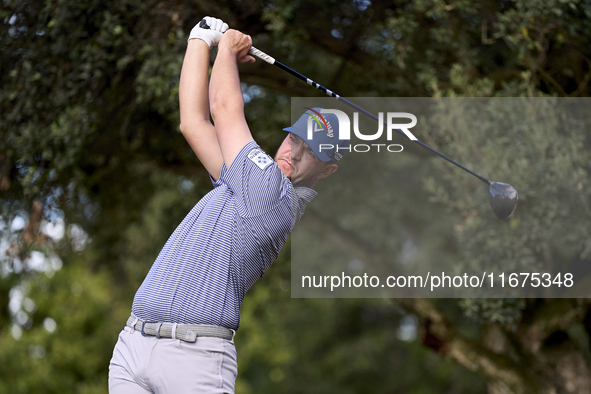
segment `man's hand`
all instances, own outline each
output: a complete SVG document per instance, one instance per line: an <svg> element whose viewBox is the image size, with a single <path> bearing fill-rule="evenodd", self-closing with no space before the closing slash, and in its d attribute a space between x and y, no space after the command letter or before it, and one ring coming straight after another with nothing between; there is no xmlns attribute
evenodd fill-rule
<svg viewBox="0 0 591 394"><path fill-rule="evenodd" d="M221 20L216 18L210 17L205 17L193 28L191 32L188 40L195 39L200 39L204 41L208 44L210 48L217 45L226 30L228 30L228 25Z"/></svg>
<svg viewBox="0 0 591 394"><path fill-rule="evenodd" d="M222 48L230 50L235 57L238 65L255 62L255 58L249 55L248 52L252 46L252 40L250 36L233 29L228 29L219 42L220 51Z"/></svg>

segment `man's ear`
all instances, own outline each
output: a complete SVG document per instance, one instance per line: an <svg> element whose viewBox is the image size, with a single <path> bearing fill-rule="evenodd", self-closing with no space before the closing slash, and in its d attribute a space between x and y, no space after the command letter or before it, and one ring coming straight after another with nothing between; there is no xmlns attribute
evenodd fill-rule
<svg viewBox="0 0 591 394"><path fill-rule="evenodd" d="M319 179L324 178L328 176L337 171L338 167L338 165L333 163L330 163L321 171L319 175Z"/></svg>

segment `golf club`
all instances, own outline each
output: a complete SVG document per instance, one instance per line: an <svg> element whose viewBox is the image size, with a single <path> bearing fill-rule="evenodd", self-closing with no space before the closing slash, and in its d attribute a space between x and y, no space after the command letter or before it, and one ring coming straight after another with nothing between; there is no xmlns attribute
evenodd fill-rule
<svg viewBox="0 0 591 394"><path fill-rule="evenodd" d="M412 142L414 142L436 154L444 159L476 177L488 185L489 185L489 197L491 208L498 219L505 219L512 215L516 208L518 200L518 194L515 188L506 183L492 181L472 171L418 140ZM330 96L335 98L371 118L379 122L379 118L353 103L305 76L277 61L272 57L252 46L249 53L254 56L285 71ZM400 130L395 130L403 135L405 134Z"/></svg>
<svg viewBox="0 0 591 394"><path fill-rule="evenodd" d="M506 183L492 181L474 172L418 140L414 140L412 141L436 154L444 159L476 177L483 182L489 185L489 199L492 210L498 219L505 219L512 215L516 208L518 200L518 193L514 187ZM249 49L249 54L281 69L323 92L329 96L334 98L353 108L371 118L379 122L379 118L348 100L285 65L263 52L253 46ZM198 26L209 30L209 27L203 19ZM400 134L405 135L401 130L395 130Z"/></svg>

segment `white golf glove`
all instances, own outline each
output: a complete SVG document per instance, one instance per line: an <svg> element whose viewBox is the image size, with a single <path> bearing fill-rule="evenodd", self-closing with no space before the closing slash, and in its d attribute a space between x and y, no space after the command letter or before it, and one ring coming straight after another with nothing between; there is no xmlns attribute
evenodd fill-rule
<svg viewBox="0 0 591 394"><path fill-rule="evenodd" d="M195 39L200 39L207 43L210 48L218 44L223 34L229 27L226 23L219 19L211 17L205 17L193 28L191 32L188 40Z"/></svg>

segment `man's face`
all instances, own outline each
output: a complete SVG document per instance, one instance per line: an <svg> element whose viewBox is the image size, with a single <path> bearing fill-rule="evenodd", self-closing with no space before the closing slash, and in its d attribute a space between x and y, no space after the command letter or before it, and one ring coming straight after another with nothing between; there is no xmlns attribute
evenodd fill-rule
<svg viewBox="0 0 591 394"><path fill-rule="evenodd" d="M327 176L336 171L337 165L331 162L327 163L318 159L307 143L295 134L289 133L279 148L275 156L275 160L283 173L291 180L293 185L302 186L313 187L318 180Z"/></svg>

